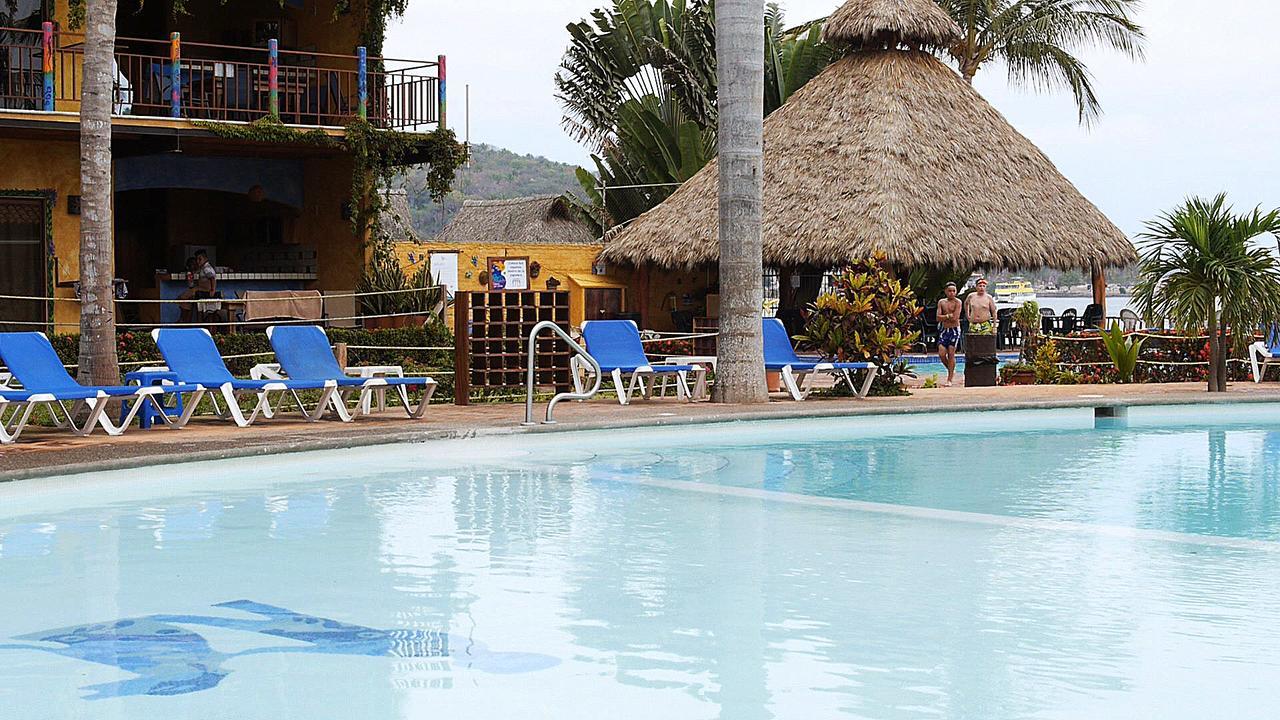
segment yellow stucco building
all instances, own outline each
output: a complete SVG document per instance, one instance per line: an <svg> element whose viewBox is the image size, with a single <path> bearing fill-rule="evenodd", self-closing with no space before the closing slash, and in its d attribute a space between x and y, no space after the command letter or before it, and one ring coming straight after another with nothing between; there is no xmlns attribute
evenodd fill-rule
<svg viewBox="0 0 1280 720"><path fill-rule="evenodd" d="M351 229L353 157L343 148L304 142L299 137L267 139L232 130L273 115L288 127L342 137L346 123L363 114L374 127L427 132L443 125L443 58L409 64L379 59L360 49L363 14L339 10L336 0L245 0L232 7L215 0L188 0L177 14L170 2L142 3L120 11L117 22L113 116L115 276L130 299L173 299L186 288L185 265L197 249L205 249L221 272L219 284L225 298L247 290L308 289L349 292L356 288L367 259L366 241ZM0 39L7 65L0 86L0 294L41 300L0 299L0 329L39 329L74 333L78 325L78 304L42 298L74 299L79 269L79 123L83 38L69 26L67 3L16 0ZM120 304L116 319L123 325L177 320L174 305Z"/></svg>
<svg viewBox="0 0 1280 720"><path fill-rule="evenodd" d="M432 240L397 243L397 257L409 275L426 262L439 283L456 292L508 289L545 289L553 287L570 293L570 324L578 328L585 320L632 317L627 276L598 263L598 256L603 247L592 225L580 216L562 197L542 196L503 200L468 200L441 234Z"/></svg>

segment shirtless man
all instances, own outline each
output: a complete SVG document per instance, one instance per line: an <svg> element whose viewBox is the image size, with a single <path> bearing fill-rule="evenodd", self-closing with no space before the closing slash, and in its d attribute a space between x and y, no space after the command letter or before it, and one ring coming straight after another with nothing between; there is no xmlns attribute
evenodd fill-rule
<svg viewBox="0 0 1280 720"><path fill-rule="evenodd" d="M955 378L956 356L956 350L960 337L960 327L962 307L962 303L957 297L957 287L955 283L948 282L945 289L946 296L937 303L937 321L939 325L938 354L940 360L948 371L948 377L945 383L946 388L952 386Z"/></svg>
<svg viewBox="0 0 1280 720"><path fill-rule="evenodd" d="M974 335L994 335L996 331L995 322L997 315L997 307L993 296L987 293L988 282L984 277L976 282L976 291L968 296L965 302L965 313L969 322L969 334Z"/></svg>

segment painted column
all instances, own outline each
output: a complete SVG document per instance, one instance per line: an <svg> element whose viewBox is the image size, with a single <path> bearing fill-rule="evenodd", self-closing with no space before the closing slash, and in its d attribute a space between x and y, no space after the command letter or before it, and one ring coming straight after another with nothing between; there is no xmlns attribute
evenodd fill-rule
<svg viewBox="0 0 1280 720"><path fill-rule="evenodd" d="M51 111L55 110L54 98L54 27L52 22L43 22L42 27L43 36L42 47L43 94L43 111Z"/></svg>
<svg viewBox="0 0 1280 720"><path fill-rule="evenodd" d="M439 120L439 128L443 129L447 127L447 106L446 83L446 56L438 55L438 98Z"/></svg>
<svg viewBox="0 0 1280 720"><path fill-rule="evenodd" d="M171 118L181 118L181 99L182 95L181 82L181 41L179 32L172 32L170 40L170 51L171 95L170 99L171 107Z"/></svg>
<svg viewBox="0 0 1280 720"><path fill-rule="evenodd" d="M358 66L357 70L358 78L358 115L361 120L367 120L367 49L363 46L357 47L357 54Z"/></svg>
<svg viewBox="0 0 1280 720"><path fill-rule="evenodd" d="M268 40L269 64L268 80L269 96L269 110L271 117L279 119L278 69L278 40L274 38Z"/></svg>

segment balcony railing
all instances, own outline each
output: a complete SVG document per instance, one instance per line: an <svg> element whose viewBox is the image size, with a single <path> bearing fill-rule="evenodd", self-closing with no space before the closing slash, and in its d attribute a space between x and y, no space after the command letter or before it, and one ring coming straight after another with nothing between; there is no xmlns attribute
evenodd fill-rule
<svg viewBox="0 0 1280 720"><path fill-rule="evenodd" d="M120 37L116 44L114 115L176 117L193 119L253 121L273 114L286 123L315 126L340 126L361 115L378 128L412 130L442 123L444 57L434 62L340 55L308 51L276 50L274 41L265 49L180 41L179 37L167 41ZM83 38L79 34L0 28L0 108L32 110L74 110L81 97L83 78Z"/></svg>

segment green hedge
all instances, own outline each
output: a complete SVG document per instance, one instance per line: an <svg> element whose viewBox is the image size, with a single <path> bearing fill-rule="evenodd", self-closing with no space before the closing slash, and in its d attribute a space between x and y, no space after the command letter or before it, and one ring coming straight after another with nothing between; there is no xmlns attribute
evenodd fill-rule
<svg viewBox="0 0 1280 720"><path fill-rule="evenodd" d="M430 351L378 350L350 349L347 362L351 365L402 365L407 374L429 374L440 384L432 400L447 402L452 400L454 382L452 372L454 364L453 337L447 326L435 324L424 327L370 330L333 328L327 331L331 342L357 346L400 347L443 347L451 349ZM270 343L265 333L250 333L213 335L222 356L258 354L253 357L227 359L227 364L233 374L246 378L254 364L273 362ZM139 363L163 363L150 334L142 332L121 332L118 336L118 352L123 374L137 368ZM79 335L60 335L51 339L63 363L70 364L78 363Z"/></svg>

